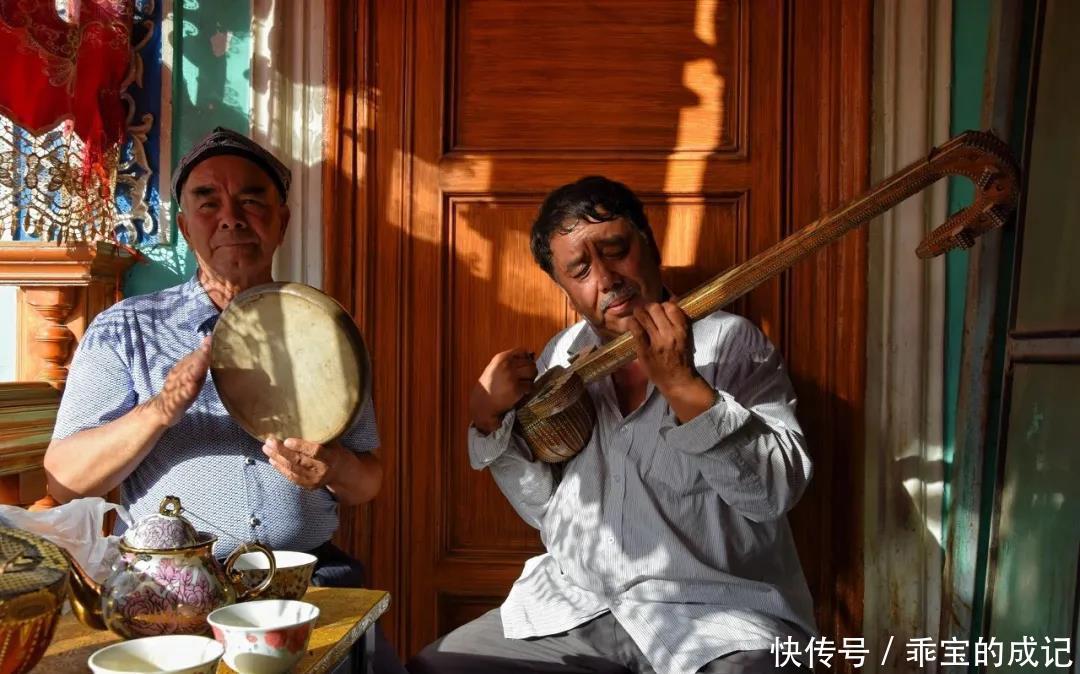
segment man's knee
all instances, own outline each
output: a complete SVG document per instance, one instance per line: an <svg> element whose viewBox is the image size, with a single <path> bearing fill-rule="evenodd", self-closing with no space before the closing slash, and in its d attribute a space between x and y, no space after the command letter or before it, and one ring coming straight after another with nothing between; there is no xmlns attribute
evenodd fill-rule
<svg viewBox="0 0 1080 674"><path fill-rule="evenodd" d="M412 674L432 674L436 672L447 671L440 667L440 660L438 648L439 640L429 645L407 662L406 669Z"/></svg>
<svg viewBox="0 0 1080 674"><path fill-rule="evenodd" d="M470 672L476 671L477 660L483 656L464 650L460 650L447 644L446 636L430 644L408 662L406 667L410 674L450 674Z"/></svg>
<svg viewBox="0 0 1080 674"><path fill-rule="evenodd" d="M495 637L501 639L503 634L500 614L497 608L482 616L461 626L427 646L406 664L410 674L426 674L438 672L470 672L475 670L477 655L485 650L483 643Z"/></svg>

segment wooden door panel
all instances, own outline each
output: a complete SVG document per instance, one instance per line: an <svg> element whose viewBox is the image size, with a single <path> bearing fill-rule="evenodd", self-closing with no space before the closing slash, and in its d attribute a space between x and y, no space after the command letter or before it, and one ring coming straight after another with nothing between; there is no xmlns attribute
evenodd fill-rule
<svg viewBox="0 0 1080 674"><path fill-rule="evenodd" d="M666 287L678 296L683 296L722 271L746 259L746 247L748 236L744 194L730 194L712 195L705 194L697 196L672 196L660 199L644 195L645 210L661 253L662 265L662 278Z"/></svg>
<svg viewBox="0 0 1080 674"><path fill-rule="evenodd" d="M501 605L506 594L482 596L460 595L440 593L438 597L437 624L439 634L445 634L466 623Z"/></svg>
<svg viewBox="0 0 1080 674"><path fill-rule="evenodd" d="M737 150L741 116L740 81L746 71L745 40L748 14L741 1L694 2L658 2L654 0L540 1L477 0L455 3L451 72L453 99L450 103L448 146L450 150L478 152L516 150L563 154L604 150L661 152ZM686 110L686 118L673 125L672 109ZM700 92L694 84L707 84Z"/></svg>
<svg viewBox="0 0 1080 674"><path fill-rule="evenodd" d="M532 261L529 245L529 230L540 203L534 199L501 198L478 200L454 196L447 202L447 253L451 258L452 277L447 280L449 339L447 346L448 409L447 480L441 492L445 526L445 547L439 556L509 555L514 564L543 550L536 530L522 521L487 474L472 470L467 460L468 396L477 378L494 354L520 346L539 353L550 336L568 324L568 308L563 294Z"/></svg>

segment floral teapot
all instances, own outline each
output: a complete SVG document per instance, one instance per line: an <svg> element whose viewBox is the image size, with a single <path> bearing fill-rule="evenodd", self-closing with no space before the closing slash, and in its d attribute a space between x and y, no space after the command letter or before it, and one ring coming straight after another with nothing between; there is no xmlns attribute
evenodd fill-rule
<svg viewBox="0 0 1080 674"><path fill-rule="evenodd" d="M73 568L72 581L72 604L77 617L86 625L100 629L107 628L126 638L171 634L201 634L210 632L205 618L214 609L259 596L270 584L276 570L274 555L259 543L248 543L236 548L223 565L212 555L212 547L218 538L205 532L199 532L183 517L180 499L168 495L161 503L158 514L148 516L129 529L119 544L120 556L107 580L99 585L68 556ZM249 589L232 569L239 556L248 551L258 551L268 558L269 574L258 586Z"/></svg>

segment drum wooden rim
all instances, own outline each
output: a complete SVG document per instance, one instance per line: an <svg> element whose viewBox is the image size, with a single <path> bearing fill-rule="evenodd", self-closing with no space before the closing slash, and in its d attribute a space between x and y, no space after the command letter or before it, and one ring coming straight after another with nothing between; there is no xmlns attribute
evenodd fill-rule
<svg viewBox="0 0 1080 674"><path fill-rule="evenodd" d="M344 433L355 424L368 400L371 387L371 366L369 354L359 329L348 312L338 303L323 292L304 284L284 282L273 282L253 287L237 294L223 311L212 332L210 371L216 383L223 377L222 345L227 341L219 338L230 329L229 313L244 310L257 300L269 295L285 295L300 299L314 306L332 320L340 335L350 347L358 365L358 394L355 402L348 414L342 415L340 422L333 425L327 433L317 437L308 437L303 439L321 444L329 443ZM260 435L255 425L245 416L242 405L231 397L227 389L217 386L219 397L227 412L248 434L260 441L265 441L266 437ZM284 431L276 434L283 438L296 436Z"/></svg>

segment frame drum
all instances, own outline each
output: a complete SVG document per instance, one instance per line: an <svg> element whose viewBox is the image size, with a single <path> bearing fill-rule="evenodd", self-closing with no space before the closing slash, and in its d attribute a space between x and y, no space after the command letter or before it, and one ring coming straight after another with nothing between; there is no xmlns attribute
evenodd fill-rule
<svg viewBox="0 0 1080 674"><path fill-rule="evenodd" d="M211 344L211 375L225 409L248 433L261 442L271 435L283 439L293 437L324 444L340 436L354 423L368 397L370 386L370 361L362 337L350 315L334 300L312 287L295 283L270 283L253 287L237 295L222 313L214 329Z"/></svg>

